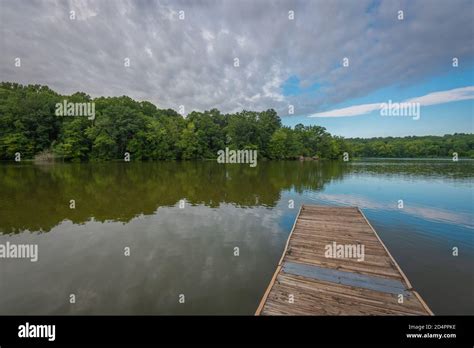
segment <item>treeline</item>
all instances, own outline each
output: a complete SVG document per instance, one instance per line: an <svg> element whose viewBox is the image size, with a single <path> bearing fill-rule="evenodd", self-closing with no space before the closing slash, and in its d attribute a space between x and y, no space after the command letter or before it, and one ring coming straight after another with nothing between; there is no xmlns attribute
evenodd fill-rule
<svg viewBox="0 0 474 348"><path fill-rule="evenodd" d="M46 151L71 161L104 160L123 159L126 152L130 153L131 160L209 159L217 157L217 152L222 149L257 149L259 158L278 159L293 159L302 156L316 156L333 159L338 158L347 149L342 138L331 136L323 127L298 125L295 129L282 126L280 118L273 109L261 112L244 111L233 114L222 114L218 109L202 112L192 112L185 117L170 109L165 110L156 108L151 102L138 102L126 96L93 99L84 93L77 93L70 96L62 96L45 86L34 85L24 86L13 83L0 83L0 159L12 160L17 152L21 153L21 158L31 158ZM95 117L74 116L55 116L56 104L63 103L66 98L68 103L95 103Z"/></svg>
<svg viewBox="0 0 474 348"><path fill-rule="evenodd" d="M459 157L465 157L474 158L474 134L452 134L454 135L434 136L417 136L377 138L363 139L359 138L345 139L351 150L352 155L356 157L372 157L395 158L419 158L424 157L428 158L443 157L453 157L453 153L457 153Z"/></svg>
<svg viewBox="0 0 474 348"><path fill-rule="evenodd" d="M295 159L301 156L333 159L342 158L344 151L353 157L438 157L452 156L452 152L457 152L460 157L468 156L474 158L474 135L457 134L443 137L419 137L363 139L345 139L329 134L324 127L297 125L293 128L282 126L280 117L271 109L262 112L244 111L233 114L223 114L217 109L201 112L192 112L185 117L170 109L159 109L150 102L139 102L125 96L92 98L84 93L78 93L68 96L60 95L46 86L32 85L25 86L15 83L1 82L0 87L0 160L12 160L18 152L22 159L30 159L45 153L60 157L68 161L100 161L124 158L126 152L130 153L131 160L211 159L217 157L217 152L225 148L240 150L247 149L257 149L259 158L278 159ZM75 116L55 116L56 104L65 100L70 103L94 103L95 117Z"/></svg>

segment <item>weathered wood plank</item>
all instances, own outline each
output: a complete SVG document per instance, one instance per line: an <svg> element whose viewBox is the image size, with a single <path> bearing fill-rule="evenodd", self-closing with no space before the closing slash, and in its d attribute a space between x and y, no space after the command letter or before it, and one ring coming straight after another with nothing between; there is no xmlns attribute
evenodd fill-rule
<svg viewBox="0 0 474 348"><path fill-rule="evenodd" d="M283 263L282 271L285 273L323 281L379 291L394 294L402 294L407 297L410 296L404 284L400 280L382 278L378 277L359 274L352 272L343 271L325 268L312 265L290 262L287 261Z"/></svg>
<svg viewBox="0 0 474 348"><path fill-rule="evenodd" d="M389 308L393 306L397 308L401 305L398 302L398 295L374 291L367 289L327 282L322 281L289 274L281 273L278 277L277 285L288 286L292 288L297 288L306 291L314 291L345 297L359 301L370 303L374 305L378 305ZM408 296L404 301L404 308L416 311L423 311L423 307L415 296Z"/></svg>
<svg viewBox="0 0 474 348"><path fill-rule="evenodd" d="M357 207L343 207L311 206L303 205L299 212L287 241L284 251L277 268L256 312L257 315L419 315L432 315L431 311L418 293L412 289L411 284L369 222ZM359 253L364 248L364 255L349 255L349 257L327 256L325 252L328 245L336 246L341 245L359 246Z"/></svg>
<svg viewBox="0 0 474 348"><path fill-rule="evenodd" d="M302 257L299 255L288 255L287 258L290 261L298 262L317 265L322 266L329 268L351 271L364 274L377 275L382 277L395 278L402 278L394 269L386 267L385 268L379 267L370 266L364 267L359 265L349 264L342 263L341 260L333 261L320 261L314 258L306 257Z"/></svg>

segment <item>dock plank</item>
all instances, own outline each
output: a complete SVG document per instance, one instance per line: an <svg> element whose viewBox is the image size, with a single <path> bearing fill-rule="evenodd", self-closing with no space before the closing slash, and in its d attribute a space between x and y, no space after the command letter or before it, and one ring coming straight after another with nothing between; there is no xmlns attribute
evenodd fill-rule
<svg viewBox="0 0 474 348"><path fill-rule="evenodd" d="M421 297L412 287L409 281L364 215L357 207L335 207L302 205L287 241L283 254L255 315L434 315ZM326 255L328 248L340 252L345 250L346 254ZM364 245L364 253L356 255L350 252L361 251Z"/></svg>

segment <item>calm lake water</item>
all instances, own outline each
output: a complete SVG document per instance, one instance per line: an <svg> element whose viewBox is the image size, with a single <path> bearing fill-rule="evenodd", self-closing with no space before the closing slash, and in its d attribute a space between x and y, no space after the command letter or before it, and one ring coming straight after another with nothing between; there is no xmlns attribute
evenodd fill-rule
<svg viewBox="0 0 474 348"><path fill-rule="evenodd" d="M470 161L387 161L380 160L348 163L330 162L259 162L255 169L245 165L224 165L213 162L176 162L36 165L30 164L0 164L0 243L38 243L38 262L22 259L0 259L0 314L253 314L272 276L299 208L301 204L349 205L361 208L414 286L436 314L474 314L474 248L473 193L474 163ZM76 294L76 304L69 304L70 294ZM452 247L459 248L459 256L453 256ZM70 209L70 199L75 200L76 209ZM185 303L178 303L180 293L184 295ZM400 198L404 203L404 209L397 208ZM126 247L130 247L130 256L123 255ZM289 207L289 200L294 200L294 209ZM235 247L239 248L239 256L234 256ZM180 200L185 200L184 208L180 209Z"/></svg>

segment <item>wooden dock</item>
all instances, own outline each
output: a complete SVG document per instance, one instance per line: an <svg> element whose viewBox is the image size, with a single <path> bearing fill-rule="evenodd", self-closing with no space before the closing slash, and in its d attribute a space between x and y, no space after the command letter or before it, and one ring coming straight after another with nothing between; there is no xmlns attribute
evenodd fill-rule
<svg viewBox="0 0 474 348"><path fill-rule="evenodd" d="M417 292L412 288L411 284L361 211L356 207L332 207L303 205L299 211L280 261L255 315L434 315Z"/></svg>

